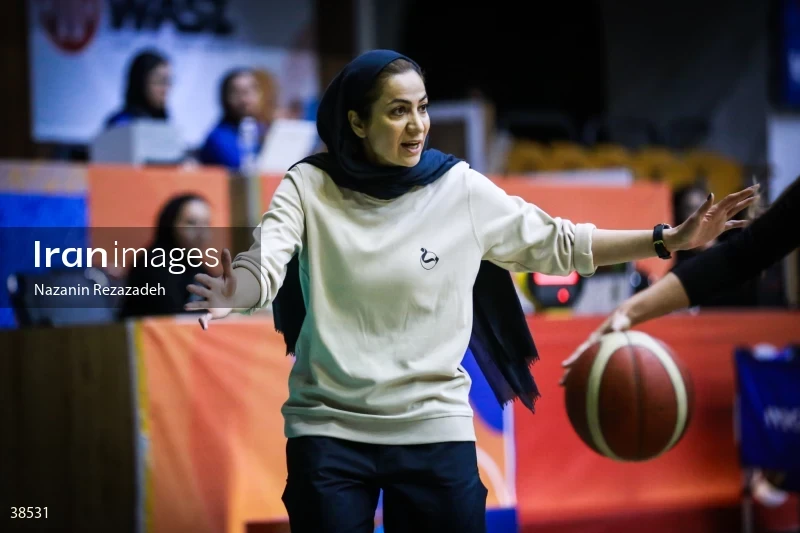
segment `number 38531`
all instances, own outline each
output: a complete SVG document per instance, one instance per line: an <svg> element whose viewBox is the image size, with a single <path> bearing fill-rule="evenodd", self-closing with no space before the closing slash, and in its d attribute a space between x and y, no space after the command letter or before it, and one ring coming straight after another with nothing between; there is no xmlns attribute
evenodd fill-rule
<svg viewBox="0 0 800 533"><path fill-rule="evenodd" d="M16 519L47 518L47 507L11 507L11 514L10 518Z"/></svg>

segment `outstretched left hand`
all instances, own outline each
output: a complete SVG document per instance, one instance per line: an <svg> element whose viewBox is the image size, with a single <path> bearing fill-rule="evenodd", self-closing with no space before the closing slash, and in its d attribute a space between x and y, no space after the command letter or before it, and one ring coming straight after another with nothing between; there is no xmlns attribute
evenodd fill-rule
<svg viewBox="0 0 800 533"><path fill-rule="evenodd" d="M688 250L700 247L712 241L725 231L735 228L743 228L749 224L751 220L731 220L731 218L757 201L759 185L757 184L746 189L729 195L714 206L714 194L709 194L706 201L684 222L672 230L669 243L665 240L665 244L670 251Z"/></svg>

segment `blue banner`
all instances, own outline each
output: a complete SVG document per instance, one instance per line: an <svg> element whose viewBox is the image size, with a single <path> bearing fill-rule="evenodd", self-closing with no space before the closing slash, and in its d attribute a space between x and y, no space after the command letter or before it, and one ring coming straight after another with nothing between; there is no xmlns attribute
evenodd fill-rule
<svg viewBox="0 0 800 533"><path fill-rule="evenodd" d="M39 272L46 270L44 266L36 267L32 244L37 239L41 241L44 247L59 247L63 249L69 247L84 248L88 245L87 214L86 200L82 197L26 194L0 194L0 329L16 327L17 324L10 300L8 280L10 275L14 274ZM55 255L51 266L60 266L60 256Z"/></svg>
<svg viewBox="0 0 800 533"><path fill-rule="evenodd" d="M780 7L778 47L777 52L779 59L779 78L780 105L795 108L800 107L800 0L783 0L779 3Z"/></svg>
<svg viewBox="0 0 800 533"><path fill-rule="evenodd" d="M755 357L752 351L745 349L737 350L735 356L738 391L738 418L741 461L744 466L787 472L800 472L800 346L787 348L767 359Z"/></svg>

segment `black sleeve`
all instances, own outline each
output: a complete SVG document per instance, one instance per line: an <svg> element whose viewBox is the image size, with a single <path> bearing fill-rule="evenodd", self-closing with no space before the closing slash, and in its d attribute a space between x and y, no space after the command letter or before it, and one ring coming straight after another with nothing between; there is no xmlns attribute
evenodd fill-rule
<svg viewBox="0 0 800 533"><path fill-rule="evenodd" d="M689 298L691 305L704 305L719 292L727 288L735 287L752 278L800 246L800 179L796 179L764 214L737 235L699 255L676 266L672 271L680 280Z"/></svg>

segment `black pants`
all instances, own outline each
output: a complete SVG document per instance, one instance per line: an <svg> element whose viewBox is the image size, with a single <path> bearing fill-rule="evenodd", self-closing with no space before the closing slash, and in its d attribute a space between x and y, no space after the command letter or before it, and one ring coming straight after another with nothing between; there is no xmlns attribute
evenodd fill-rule
<svg viewBox="0 0 800 533"><path fill-rule="evenodd" d="M289 439L287 445L288 478L283 500L289 515L291 533L371 533L380 490L383 489L383 525L386 533L416 533L433 532L484 533L487 490L479 478L475 442L453 442L419 445L382 445L366 444L325 437L302 437Z"/></svg>

